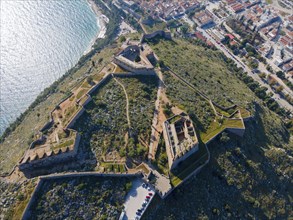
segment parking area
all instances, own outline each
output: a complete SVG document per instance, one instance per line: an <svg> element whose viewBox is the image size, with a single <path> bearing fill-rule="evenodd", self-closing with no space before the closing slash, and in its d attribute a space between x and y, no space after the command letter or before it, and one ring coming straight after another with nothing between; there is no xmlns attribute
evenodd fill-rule
<svg viewBox="0 0 293 220"><path fill-rule="evenodd" d="M138 179L133 182L133 183L132 187L129 193L127 194L126 199L124 206L125 207L124 212L123 220L131 220L140 219L140 216L141 217L153 198L155 194L155 192L149 185L147 186L142 180Z"/></svg>

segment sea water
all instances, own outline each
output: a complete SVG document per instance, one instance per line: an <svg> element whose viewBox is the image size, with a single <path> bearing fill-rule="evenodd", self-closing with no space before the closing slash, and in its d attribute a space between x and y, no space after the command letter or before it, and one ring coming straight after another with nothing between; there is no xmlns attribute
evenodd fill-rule
<svg viewBox="0 0 293 220"><path fill-rule="evenodd" d="M86 0L0 0L0 62L0 134L2 134L9 124L15 120L21 113L25 111L38 95L42 91L65 73L69 69L74 66L81 56L90 49L90 45L98 33L100 28L98 24L97 18Z"/></svg>

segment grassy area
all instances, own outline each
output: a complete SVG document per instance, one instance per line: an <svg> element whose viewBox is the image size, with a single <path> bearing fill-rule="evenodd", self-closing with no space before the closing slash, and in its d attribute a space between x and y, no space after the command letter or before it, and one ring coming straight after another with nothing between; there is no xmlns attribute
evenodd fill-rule
<svg viewBox="0 0 293 220"><path fill-rule="evenodd" d="M64 126L66 126L72 118L81 108L81 106L77 105L74 103L74 104L65 109L63 118L61 119L63 123Z"/></svg>
<svg viewBox="0 0 293 220"><path fill-rule="evenodd" d="M210 126L206 132L204 132L200 133L201 138L204 143L208 142L208 141L216 135L220 133L227 128L244 128L243 124L241 120L242 119L229 119L223 118L223 119L221 122L221 123L217 120L212 122L210 125Z"/></svg>
<svg viewBox="0 0 293 220"><path fill-rule="evenodd" d="M83 88L87 89L91 88L91 85L86 81L88 80L84 80L84 81L81 86ZM78 98L77 97L77 99L78 99Z"/></svg>
<svg viewBox="0 0 293 220"><path fill-rule="evenodd" d="M121 67L117 65L114 71L114 73L124 73L129 71L125 70Z"/></svg>
<svg viewBox="0 0 293 220"><path fill-rule="evenodd" d="M77 100L81 98L88 90L86 89L82 89L77 93L76 98Z"/></svg>
<svg viewBox="0 0 293 220"><path fill-rule="evenodd" d="M144 164L141 164L135 168L138 170L142 170L145 174L147 174L151 171L147 168L146 168Z"/></svg>
<svg viewBox="0 0 293 220"><path fill-rule="evenodd" d="M191 118L195 123L196 129L201 131L205 131L209 126L209 125L215 116L212 108L210 104L193 90L182 83L178 79L173 78L168 72L164 74L164 81L166 85L167 89L166 88L166 93L168 97L172 102L172 104L177 106L184 111L188 113Z"/></svg>
<svg viewBox="0 0 293 220"><path fill-rule="evenodd" d="M240 111L242 119L243 118L250 117L251 115L251 113L245 109L241 108L239 109Z"/></svg>
<svg viewBox="0 0 293 220"><path fill-rule="evenodd" d="M0 208L0 212L3 217L3 219L16 220L21 219L24 210L30 199L37 182L36 179L32 179L22 183L9 183L0 181L0 198L3 204Z"/></svg>
<svg viewBox="0 0 293 220"><path fill-rule="evenodd" d="M230 109L228 110L230 111L225 111L221 109L216 106L214 106L217 112L222 115L226 117L230 117L232 113L236 111L236 108Z"/></svg>
<svg viewBox="0 0 293 220"><path fill-rule="evenodd" d="M131 157L143 157L146 155L148 142L150 141L151 126L154 110L154 103L156 98L158 81L156 77L143 77L119 78L116 79L125 86L129 100L129 110L131 125L131 132L129 136L126 114L126 98L121 86L113 79L112 79L100 88L92 95L93 101L86 106L87 112L78 121L75 126L77 130L82 132L84 137L82 141L85 145L90 147L98 158L105 155L110 152L117 151L122 158L128 155Z"/></svg>
<svg viewBox="0 0 293 220"><path fill-rule="evenodd" d="M118 173L122 173L126 172L126 169L124 164L112 163L103 162L102 164L101 162L101 166L105 168L105 171L110 172Z"/></svg>
<svg viewBox="0 0 293 220"><path fill-rule="evenodd" d="M152 163L160 173L162 173L166 175L168 175L169 170L168 159L166 151L165 143L163 135L161 135L160 138L154 161L152 161Z"/></svg>
<svg viewBox="0 0 293 220"><path fill-rule="evenodd" d="M62 143L57 145L53 145L52 148L52 150L60 149L66 147L68 147L74 144L74 140L72 139L68 140L66 140Z"/></svg>
<svg viewBox="0 0 293 220"><path fill-rule="evenodd" d="M104 72L100 72L98 73L97 73L92 76L93 80L93 81L98 82L104 77L105 73Z"/></svg>
<svg viewBox="0 0 293 220"><path fill-rule="evenodd" d="M204 144L199 144L199 149L197 152L190 156L180 164L176 170L170 172L171 180L172 185L175 187L178 185L187 177L193 172L200 166L204 164L204 163L208 158L208 153Z"/></svg>

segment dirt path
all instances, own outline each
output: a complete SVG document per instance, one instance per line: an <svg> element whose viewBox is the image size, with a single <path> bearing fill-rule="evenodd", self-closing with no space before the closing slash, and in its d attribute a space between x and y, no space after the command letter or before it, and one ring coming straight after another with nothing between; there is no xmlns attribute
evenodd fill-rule
<svg viewBox="0 0 293 220"><path fill-rule="evenodd" d="M112 75L113 77L116 82L122 87L126 97L126 111L128 126L130 130L131 127L129 112L129 101L127 92L123 84L116 79L112 73Z"/></svg>
<svg viewBox="0 0 293 220"><path fill-rule="evenodd" d="M155 104L155 108L154 115L153 119L152 124L151 138L149 148L149 154L148 156L149 160L154 160L157 149L157 148L159 141L160 134L162 131L162 124L164 120L166 120L166 118L164 116L162 108L162 101L161 103L162 96L164 92L165 86L163 80L163 76L160 70L157 70L158 75L159 79L159 84L158 88L157 97Z"/></svg>

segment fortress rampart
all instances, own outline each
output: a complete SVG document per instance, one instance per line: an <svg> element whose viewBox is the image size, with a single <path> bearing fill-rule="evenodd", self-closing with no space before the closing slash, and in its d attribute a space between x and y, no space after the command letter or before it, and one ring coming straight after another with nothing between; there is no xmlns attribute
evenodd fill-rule
<svg viewBox="0 0 293 220"><path fill-rule="evenodd" d="M53 164L62 162L67 161L74 158L76 156L80 140L80 136L76 131L75 134L74 142L73 146L67 146L57 150L52 150L48 152L44 152L40 155L38 154L24 158L20 161L19 168L20 170L31 169L38 167L42 167L49 166Z"/></svg>
<svg viewBox="0 0 293 220"><path fill-rule="evenodd" d="M167 32L163 30L159 30L152 33L148 34L143 34L141 38L141 41L139 42L143 43L146 39L151 39L157 37L157 36L162 37L166 39L170 40L172 39L171 34L170 32Z"/></svg>
<svg viewBox="0 0 293 220"><path fill-rule="evenodd" d="M137 74L143 75L147 75L151 74L154 75L155 73L154 68L151 66L146 66L134 63L135 62L129 61L129 60L125 58L120 55L114 58L114 63L120 66L126 70L130 72L135 72Z"/></svg>

